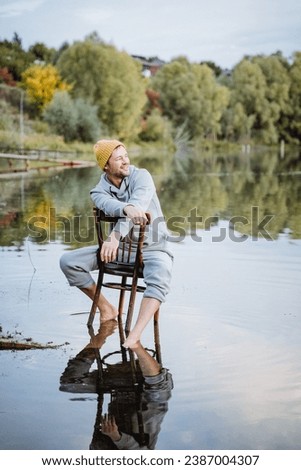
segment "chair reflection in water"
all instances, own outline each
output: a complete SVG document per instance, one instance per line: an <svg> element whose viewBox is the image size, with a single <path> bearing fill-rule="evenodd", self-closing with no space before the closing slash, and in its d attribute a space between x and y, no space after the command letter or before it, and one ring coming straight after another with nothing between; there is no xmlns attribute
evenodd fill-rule
<svg viewBox="0 0 301 470"><path fill-rule="evenodd" d="M156 359L154 350L147 350L139 343L135 349L135 364L134 375L132 361L123 356L121 350L109 353L102 357L101 349L108 336L114 333L118 325L114 319L101 324L98 334L94 334L93 327L90 327L91 341L75 358L70 360L60 379L60 390L73 393L96 393L98 397L98 403L93 435L89 449L154 449L156 444L162 421L168 409L168 402L173 387L172 376ZM108 397L108 408L104 411L104 405ZM95 362L97 367L93 368Z"/></svg>

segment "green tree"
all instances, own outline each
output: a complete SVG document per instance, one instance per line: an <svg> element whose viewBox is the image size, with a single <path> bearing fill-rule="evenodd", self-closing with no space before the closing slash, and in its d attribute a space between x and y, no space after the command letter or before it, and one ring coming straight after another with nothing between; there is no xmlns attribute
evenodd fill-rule
<svg viewBox="0 0 301 470"><path fill-rule="evenodd" d="M290 93L291 113L290 119L288 121L288 126L290 135L293 140L297 143L299 143L301 139L301 52L296 52L294 55L294 60L289 72L289 74L291 81Z"/></svg>
<svg viewBox="0 0 301 470"><path fill-rule="evenodd" d="M37 61L44 63L50 63L52 62L56 52L54 48L49 48L43 43L38 42L29 47L29 48L28 52L33 55L33 56L36 62Z"/></svg>
<svg viewBox="0 0 301 470"><path fill-rule="evenodd" d="M65 41L65 42L61 43L63 44L59 47L59 49L54 52L53 60L53 64L56 65L62 53L68 49L70 45L69 44L69 43Z"/></svg>
<svg viewBox="0 0 301 470"><path fill-rule="evenodd" d="M84 142L91 142L96 140L100 133L100 124L97 115L97 108L87 103L82 99L73 100L67 91L56 92L52 101L46 108L44 112L44 119L55 133L62 135L67 142L77 139Z"/></svg>
<svg viewBox="0 0 301 470"><path fill-rule="evenodd" d="M284 58L278 54L268 56L255 56L251 58L245 58L234 68L230 83L231 92L230 107L231 111L224 115L225 128L231 129L233 137L237 139L253 138L267 144L272 144L276 143L285 136L286 117L290 112L290 102L289 97L290 83L290 79L288 71L288 65Z"/></svg>
<svg viewBox="0 0 301 470"><path fill-rule="evenodd" d="M97 107L90 104L81 98L77 98L74 102L75 107L77 114L76 136L78 140L85 142L95 142L99 138L101 126L98 116L97 111Z"/></svg>
<svg viewBox="0 0 301 470"><path fill-rule="evenodd" d="M290 79L288 69L288 64L280 53L269 56L255 56L252 61L254 63L259 65L264 75L266 83L265 94L265 98L268 105L265 109L264 117L262 119L264 126L262 133L263 140L269 143L277 142L280 138L285 136L285 131L286 117L290 112L290 99L289 101Z"/></svg>
<svg viewBox="0 0 301 470"><path fill-rule="evenodd" d="M259 65L252 63L250 60L244 59L233 69L232 80L232 89L230 105L233 109L237 109L237 105L240 104L240 114L249 118L252 123L252 130L253 134L249 137L254 137L254 129L260 132L264 125L263 117L268 105L265 95L266 91L266 81L263 73ZM233 123L234 130L240 138L248 137L248 135L241 133L245 130L238 121L238 126ZM233 114L233 118L235 118L235 114Z"/></svg>
<svg viewBox="0 0 301 470"><path fill-rule="evenodd" d="M203 61L199 64L202 65L206 65L213 70L214 73L216 77L218 77L222 74L223 70L223 69L214 62L212 61Z"/></svg>
<svg viewBox="0 0 301 470"><path fill-rule="evenodd" d="M13 40L11 41L6 40L0 41L0 69L7 69L12 76L14 81L20 81L21 79L22 72L32 64L34 60L33 54L24 50L22 46L22 42L18 35L15 33Z"/></svg>
<svg viewBox="0 0 301 470"><path fill-rule="evenodd" d="M65 91L56 92L51 102L47 105L43 114L44 120L49 124L51 129L56 133L63 136L66 141L73 141L76 137L77 115L77 111L75 108L74 103L69 93Z"/></svg>
<svg viewBox="0 0 301 470"><path fill-rule="evenodd" d="M222 132L224 137L228 140L236 141L243 140L249 141L251 137L251 131L254 123L255 117L254 113L248 116L243 106L239 101L233 105L228 107L225 111L222 118Z"/></svg>
<svg viewBox="0 0 301 470"><path fill-rule="evenodd" d="M72 95L76 98L82 98L98 107L98 115L101 121L107 128L109 133L123 139L135 137L140 129L140 118L145 101L145 84L140 67L127 53L118 51L115 47L104 44L97 36L93 34L82 42L76 42L62 53L57 63L59 69L63 77L73 86Z"/></svg>
<svg viewBox="0 0 301 470"><path fill-rule="evenodd" d="M191 64L186 58L180 57L162 67L155 76L151 84L153 89L160 93L160 105L164 115L171 119L175 127L181 127L185 121L187 129L192 137L201 136L217 136L220 132L220 122L222 114L228 103L228 99L229 93L227 88L217 84L213 71L207 65Z"/></svg>
<svg viewBox="0 0 301 470"><path fill-rule="evenodd" d="M144 141L151 142L162 142L170 144L172 143L172 128L171 123L166 117L162 116L160 111L157 109L155 107L147 117L142 127L142 130L139 135L139 138Z"/></svg>

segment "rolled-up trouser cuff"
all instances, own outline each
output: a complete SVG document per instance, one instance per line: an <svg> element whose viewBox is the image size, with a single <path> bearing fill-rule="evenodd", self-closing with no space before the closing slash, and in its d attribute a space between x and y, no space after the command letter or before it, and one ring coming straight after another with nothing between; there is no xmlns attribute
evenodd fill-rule
<svg viewBox="0 0 301 470"><path fill-rule="evenodd" d="M171 391L173 388L173 383L172 376L166 368L162 368L161 372L155 376L144 376L145 383L144 388L144 392L147 397L150 401L157 402L167 401L171 395Z"/></svg>
<svg viewBox="0 0 301 470"><path fill-rule="evenodd" d="M146 284L146 288L144 292L144 297L154 298L161 302L165 302L166 297L170 290L171 276L172 273L173 259L167 252L161 251L145 251L143 254L144 270L143 268L144 283Z"/></svg>
<svg viewBox="0 0 301 470"><path fill-rule="evenodd" d="M90 273L98 269L97 254L98 246L91 246L65 252L60 259L60 266L68 281L70 286L75 286L79 288L85 288L90 286L94 284L94 280Z"/></svg>

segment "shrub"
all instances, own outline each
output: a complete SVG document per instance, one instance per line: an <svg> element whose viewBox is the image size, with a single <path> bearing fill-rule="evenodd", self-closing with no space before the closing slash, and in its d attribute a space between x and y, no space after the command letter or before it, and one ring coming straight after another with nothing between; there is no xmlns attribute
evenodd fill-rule
<svg viewBox="0 0 301 470"><path fill-rule="evenodd" d="M100 125L97 115L97 108L87 103L82 99L72 100L71 96L67 92L63 91L55 94L53 99L44 112L44 118L54 132L63 136L66 142L68 142L77 139L83 142L95 141L99 135Z"/></svg>
<svg viewBox="0 0 301 470"><path fill-rule="evenodd" d="M172 127L170 122L166 118L162 116L159 110L154 109L151 113L147 118L143 125L143 129L139 135L140 139L147 142L164 142L168 143L172 141L172 136L171 138L172 131Z"/></svg>
<svg viewBox="0 0 301 470"><path fill-rule="evenodd" d="M100 123L97 114L97 106L93 106L84 101L83 99L79 98L74 102L77 113L77 124L76 129L77 139L83 142L87 142L96 141L100 133Z"/></svg>
<svg viewBox="0 0 301 470"><path fill-rule="evenodd" d="M71 98L68 92L63 91L55 93L54 98L46 108L44 112L44 118L54 132L60 135L62 135L67 142L75 139L76 137L77 115L77 111Z"/></svg>

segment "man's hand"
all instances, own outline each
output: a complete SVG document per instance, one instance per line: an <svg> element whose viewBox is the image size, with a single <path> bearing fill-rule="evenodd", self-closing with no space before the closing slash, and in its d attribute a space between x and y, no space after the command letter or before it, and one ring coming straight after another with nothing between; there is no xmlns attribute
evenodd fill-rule
<svg viewBox="0 0 301 470"><path fill-rule="evenodd" d="M116 259L120 236L116 232L112 231L108 238L108 239L103 242L100 254L101 260L101 261L106 262L105 263L114 261Z"/></svg>
<svg viewBox="0 0 301 470"><path fill-rule="evenodd" d="M124 209L124 213L131 219L133 223L139 225L143 225L147 223L147 218L145 212L138 208L132 205L127 205Z"/></svg>
<svg viewBox="0 0 301 470"><path fill-rule="evenodd" d="M103 434L107 435L114 441L116 441L120 440L121 436L118 430L118 429L114 416L105 414L101 419L101 430Z"/></svg>

